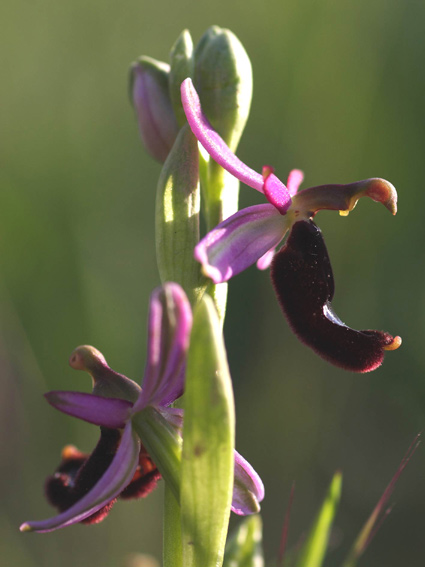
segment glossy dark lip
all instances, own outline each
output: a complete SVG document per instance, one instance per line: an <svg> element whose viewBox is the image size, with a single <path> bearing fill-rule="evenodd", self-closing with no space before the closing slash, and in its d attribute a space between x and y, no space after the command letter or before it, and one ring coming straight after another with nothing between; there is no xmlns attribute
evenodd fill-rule
<svg viewBox="0 0 425 567"><path fill-rule="evenodd" d="M295 222L284 246L275 256L271 268L272 281L280 305L292 330L304 344L310 347L320 356L332 364L350 371L363 373L371 371L381 366L385 351L398 347L401 340L385 332L373 330L355 330L346 325L333 311L331 303L334 293L334 280L328 253L320 229L310 219Z"/></svg>

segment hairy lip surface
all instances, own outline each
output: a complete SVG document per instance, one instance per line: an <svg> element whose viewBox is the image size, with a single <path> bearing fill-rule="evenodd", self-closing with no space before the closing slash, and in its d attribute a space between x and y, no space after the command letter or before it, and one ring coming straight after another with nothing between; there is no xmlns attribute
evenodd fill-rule
<svg viewBox="0 0 425 567"><path fill-rule="evenodd" d="M324 359L344 369L361 373L371 371L380 366L384 357L384 352L398 347L402 340L385 332L373 330L355 330L345 325L333 311L331 304L334 293L334 283L332 270L326 247L320 229L311 221L304 220L295 223L285 244L275 256L271 268L271 276L278 300L291 328L302 342L311 348Z"/></svg>

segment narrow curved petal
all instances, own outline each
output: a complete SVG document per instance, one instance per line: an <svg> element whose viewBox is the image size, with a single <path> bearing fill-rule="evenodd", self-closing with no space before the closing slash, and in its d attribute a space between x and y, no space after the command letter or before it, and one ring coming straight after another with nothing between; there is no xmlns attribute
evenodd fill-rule
<svg viewBox="0 0 425 567"><path fill-rule="evenodd" d="M264 486L260 477L250 464L236 451L234 451L234 486L231 510L238 515L247 515L257 513L260 509L259 503L264 499Z"/></svg>
<svg viewBox="0 0 425 567"><path fill-rule="evenodd" d="M269 250L264 254L264 255L260 257L256 264L257 268L260 270L266 270L271 264L273 260L275 253L276 248L274 246Z"/></svg>
<svg viewBox="0 0 425 567"><path fill-rule="evenodd" d="M262 204L243 209L225 220L203 238L195 248L194 254L197 261L201 263L204 274L212 279L214 283L224 282L252 265L269 250L280 242L287 230L287 219L273 206L269 204Z"/></svg>
<svg viewBox="0 0 425 567"><path fill-rule="evenodd" d="M268 201L283 215L287 212L291 204L291 197L285 185L274 175L272 166L264 166L262 172L264 181L263 190Z"/></svg>
<svg viewBox="0 0 425 567"><path fill-rule="evenodd" d="M80 522L97 511L119 495L124 488L131 482L139 462L140 440L132 430L131 421L126 426L117 452L111 464L99 481L85 496L69 509L52 518L42 521L27 522L21 525L20 530L24 532L30 531L43 532L48 532Z"/></svg>
<svg viewBox="0 0 425 567"><path fill-rule="evenodd" d="M334 365L355 372L366 372L374 370L381 365L386 350L394 350L401 345L401 337L393 337L389 333L373 330L355 330L344 324L332 310L331 302L334 291L333 275L327 251L320 229L312 221L298 221L294 225L284 247L275 255L271 271L272 280L279 302L291 328L302 342L313 349L317 354Z"/></svg>
<svg viewBox="0 0 425 567"><path fill-rule="evenodd" d="M192 314L189 302L182 288L177 284L168 282L161 287L155 289L151 296L148 327L148 352L142 391L134 407L134 412L139 411L148 405L157 406L166 406L182 395L184 387L184 373L186 356L192 324Z"/></svg>
<svg viewBox="0 0 425 567"><path fill-rule="evenodd" d="M263 178L261 174L256 172L247 166L238 158L233 153L216 131L213 128L203 113L198 95L190 78L187 78L181 85L182 104L189 124L195 136L209 154L216 162L242 182L258 191L263 192Z"/></svg>
<svg viewBox="0 0 425 567"><path fill-rule="evenodd" d="M338 210L347 215L356 205L359 199L365 196L369 197L375 201L382 203L394 216L397 211L397 194L396 190L392 184L384 179L376 178L372 178L344 185L325 185L308 188L301 191L293 198L293 208L313 214L320 210Z"/></svg>
<svg viewBox="0 0 425 567"><path fill-rule="evenodd" d="M130 411L133 406L131 402L125 400L114 398L107 398L91 394L65 391L52 391L45 394L45 397L50 404L58 410L66 414L83 420L96 425L116 429L124 428L127 421L130 415Z"/></svg>
<svg viewBox="0 0 425 567"><path fill-rule="evenodd" d="M304 178L304 175L302 171L297 169L294 169L290 171L287 182L287 188L290 195L292 197L296 194Z"/></svg>

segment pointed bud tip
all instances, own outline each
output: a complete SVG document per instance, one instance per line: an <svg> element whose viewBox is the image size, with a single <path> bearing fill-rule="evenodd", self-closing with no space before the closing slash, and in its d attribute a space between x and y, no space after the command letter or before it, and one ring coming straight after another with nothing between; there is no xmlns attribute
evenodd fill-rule
<svg viewBox="0 0 425 567"><path fill-rule="evenodd" d="M106 360L103 354L94 347L89 345L83 345L76 348L72 353L69 360L69 364L73 369L80 370L89 371L95 368L102 367L107 365Z"/></svg>
<svg viewBox="0 0 425 567"><path fill-rule="evenodd" d="M24 533L25 532L31 532L32 530L31 526L27 523L23 523L20 527L20 531Z"/></svg>

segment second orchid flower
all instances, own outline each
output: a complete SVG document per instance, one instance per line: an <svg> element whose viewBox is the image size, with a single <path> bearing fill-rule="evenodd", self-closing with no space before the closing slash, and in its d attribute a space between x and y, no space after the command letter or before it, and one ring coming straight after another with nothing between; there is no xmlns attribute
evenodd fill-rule
<svg viewBox="0 0 425 567"><path fill-rule="evenodd" d="M133 381L111 369L102 354L95 348L88 346L78 347L70 357L70 366L88 372L93 379L93 394L57 391L46 394L47 401L60 411L101 427L101 439L91 455L80 453L75 447L67 446L62 453L62 462L54 475L48 478L46 485L46 497L60 512L57 516L43 521L26 522L21 527L21 531L47 532L81 522L96 523L104 519L118 497L126 499L146 496L156 485L159 478L163 477L179 500L183 411L169 406L184 392L186 358L192 324L192 312L186 296L180 286L174 283L167 283L154 291L151 298L148 331L148 353L142 389ZM234 472L235 476L232 510L241 515L257 512L264 495L264 488L261 479L248 462L235 451Z"/></svg>

